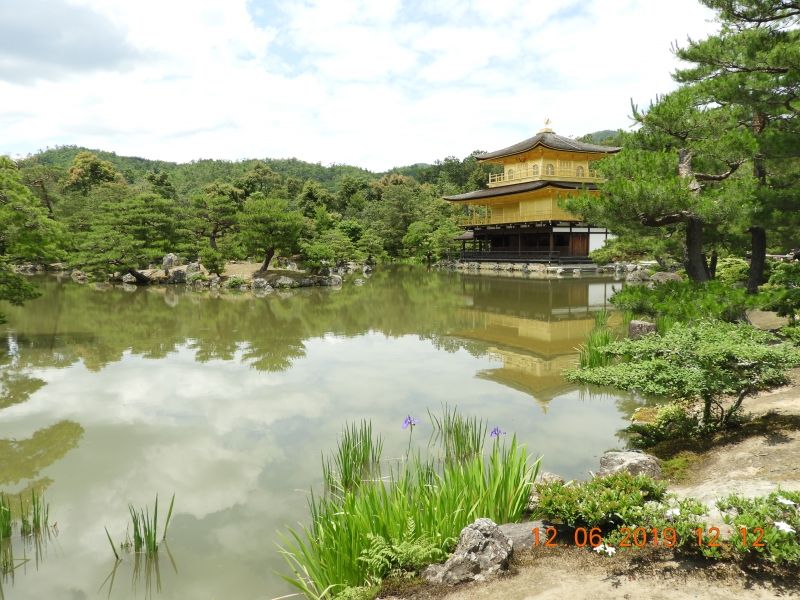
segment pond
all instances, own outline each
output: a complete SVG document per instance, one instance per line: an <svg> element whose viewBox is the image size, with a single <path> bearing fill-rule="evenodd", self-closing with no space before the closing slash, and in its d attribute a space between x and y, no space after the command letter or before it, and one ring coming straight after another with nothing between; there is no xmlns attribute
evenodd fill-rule
<svg viewBox="0 0 800 600"><path fill-rule="evenodd" d="M360 287L348 279L342 289L308 289L257 298L248 293L215 296L176 288L108 289L45 278L35 280L44 294L23 308L7 307L0 361L0 491L8 494L44 490L55 526L49 537L14 547L16 569L0 578L0 597L13 598L271 598L292 592L279 576L285 564L275 548L286 528L307 519L307 490L321 482L320 454L332 450L343 424L368 418L385 439L385 457L401 456L409 439L400 424L408 413L421 421L413 435L424 445L431 430L427 413L446 403L517 435L542 462L543 468L570 477L584 477L604 450L623 445L618 435L637 403L629 396L589 390L563 382L560 371L576 363L576 349L593 325L593 314L607 307L615 282L599 278L532 280L436 272L414 267L381 268ZM163 507L174 492L176 498L166 551L156 567L138 565L127 555L117 568L104 528L117 540L125 538L128 504L150 507L157 492Z"/></svg>

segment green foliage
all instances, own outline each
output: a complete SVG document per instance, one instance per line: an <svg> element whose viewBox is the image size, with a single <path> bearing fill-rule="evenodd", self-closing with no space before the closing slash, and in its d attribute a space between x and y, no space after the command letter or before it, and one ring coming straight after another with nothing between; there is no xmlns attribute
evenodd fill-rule
<svg viewBox="0 0 800 600"><path fill-rule="evenodd" d="M99 184L113 182L118 180L120 176L109 162L100 159L94 153L83 151L76 155L70 168L64 184L66 189L78 191L85 194L93 187Z"/></svg>
<svg viewBox="0 0 800 600"><path fill-rule="evenodd" d="M794 325L797 320L797 314L800 309L800 261L790 263L779 263L774 267L767 286L764 286L764 300L762 307L768 310L774 310L781 316L789 317L790 325Z"/></svg>
<svg viewBox="0 0 800 600"><path fill-rule="evenodd" d="M234 275L227 279L224 284L227 289L238 289L242 286L247 284L247 281L242 277Z"/></svg>
<svg viewBox="0 0 800 600"><path fill-rule="evenodd" d="M652 423L632 424L625 431L636 435L630 441L631 446L643 448L649 448L665 440L685 440L692 439L709 432L709 428L702 423L699 415L683 404L677 403L669 403L659 407Z"/></svg>
<svg viewBox="0 0 800 600"><path fill-rule="evenodd" d="M337 450L332 459L323 460L323 478L328 491L341 493L353 490L360 486L363 481L373 478L380 472L380 462L383 446L383 442L380 436L373 437L371 422L363 420L358 424L353 423L344 427L337 446Z"/></svg>
<svg viewBox="0 0 800 600"><path fill-rule="evenodd" d="M573 527L612 529L619 525L635 522L641 514L647 502L661 502L665 497L667 485L642 475L635 476L623 472L603 477L597 477L583 483L570 482L564 483L558 481L535 486L539 499L534 513L536 517L546 519Z"/></svg>
<svg viewBox="0 0 800 600"><path fill-rule="evenodd" d="M134 552L152 556L158 552L159 543L166 539L167 534L174 507L175 494L173 494L166 516L161 537L158 537L158 521L159 517L158 496L156 495L152 514L147 506L137 510L132 504L128 504L131 530L129 536L124 543L119 546L123 549L132 549ZM111 537L106 527L106 533L115 556L118 560L119 557Z"/></svg>
<svg viewBox="0 0 800 600"><path fill-rule="evenodd" d="M443 405L441 416L427 411L433 430L431 443L439 446L443 452L443 457L446 462L461 462L482 455L487 428L487 422L476 417L464 417L454 406L451 410L448 405Z"/></svg>
<svg viewBox="0 0 800 600"><path fill-rule="evenodd" d="M591 252L590 257L595 264L603 265L616 262L630 262L642 260L647 260L672 254L676 249L670 247L662 237L639 235L626 235L608 240L604 246Z"/></svg>
<svg viewBox="0 0 800 600"><path fill-rule="evenodd" d="M613 387L656 396L684 399L701 399L704 403L704 425L710 424L713 419L718 426L726 425L739 409L742 401L747 395L786 383L786 371L800 363L800 351L786 344L777 344L775 336L747 325L710 321L702 321L693 325L675 324L666 334L646 336L637 340L622 340L599 350L621 362L606 366L580 369L566 373L567 380ZM735 395L737 399L730 408L724 409L719 400L725 394ZM711 409L718 411L714 417Z"/></svg>
<svg viewBox="0 0 800 600"><path fill-rule="evenodd" d="M724 514L725 522L735 528L730 539L735 552L741 556L757 556L778 564L800 564L800 540L798 534L800 527L800 492L778 491L763 497L751 499L733 495L717 502L717 506ZM759 541L765 545L759 548L753 544L757 541L756 527L763 529L763 538ZM747 528L746 542L742 539L741 528Z"/></svg>
<svg viewBox="0 0 800 600"><path fill-rule="evenodd" d="M357 260L361 258L360 252L347 234L339 229L330 229L311 242L306 242L301 245L304 258L307 265L316 271L325 266L337 265L352 260Z"/></svg>
<svg viewBox="0 0 800 600"><path fill-rule="evenodd" d="M614 332L608 325L608 314L605 310L595 314L595 325L588 335L585 343L578 348L579 354L579 364L580 368L594 367L606 365L610 362L610 357L602 352L601 349L613 342L617 337Z"/></svg>
<svg viewBox="0 0 800 600"><path fill-rule="evenodd" d="M726 285L730 286L737 283L743 283L747 281L749 269L749 263L743 259L732 257L720 258L717 263L715 276L717 280Z"/></svg>
<svg viewBox="0 0 800 600"><path fill-rule="evenodd" d="M200 255L200 261L210 273L214 273L219 276L221 275L224 270L226 262L223 254L217 250L208 246L201 248Z"/></svg>
<svg viewBox="0 0 800 600"><path fill-rule="evenodd" d="M788 326L780 329L778 333L779 335L797 346L800 346L800 328L796 327Z"/></svg>
<svg viewBox="0 0 800 600"><path fill-rule="evenodd" d="M370 545L363 550L358 560L364 564L367 581L380 581L388 576L397 577L402 577L406 575L413 575L429 564L442 561L446 558L447 554L440 544L425 536L416 534L416 526L413 518L408 517L407 526L401 538L393 538L387 541L382 535L366 534ZM454 545L456 540L450 540L447 545Z"/></svg>
<svg viewBox="0 0 800 600"><path fill-rule="evenodd" d="M407 462L379 478L377 474L356 486L310 499L311 525L298 531L290 529L281 550L294 574L286 579L308 597L318 597L340 587L357 586L394 570L413 572L451 549L461 529L479 517L488 517L498 522L509 522L520 518L528 501L530 486L538 471L538 460L531 465L524 450L513 436L509 444L494 443L488 457L477 455L462 461L424 461L417 455L410 456ZM344 460L352 456L355 464L350 472L362 473L365 454L369 454L369 462L374 463L373 452L339 452ZM352 433L366 448L360 428ZM380 448L380 441L372 441L369 448Z"/></svg>
<svg viewBox="0 0 800 600"><path fill-rule="evenodd" d="M672 321L689 322L701 319L717 319L729 322L744 320L745 312L751 303L744 289L735 288L718 281L699 283L688 281L671 281L652 287L627 285L612 296L611 302L621 310L631 311L635 315L655 318L666 317Z"/></svg>
<svg viewBox="0 0 800 600"><path fill-rule="evenodd" d="M262 270L266 270L270 260L277 251L293 252L299 244L299 237L303 227L303 218L299 212L290 210L287 201L279 198L268 198L259 193L255 193L246 200L239 221L242 243L245 249L250 253L264 257L264 264Z"/></svg>
<svg viewBox="0 0 800 600"><path fill-rule="evenodd" d="M20 306L26 301L37 298L40 294L24 277L14 272L6 260L0 258L0 301L6 301L13 305ZM5 319L4 315L0 312L0 324L4 323Z"/></svg>

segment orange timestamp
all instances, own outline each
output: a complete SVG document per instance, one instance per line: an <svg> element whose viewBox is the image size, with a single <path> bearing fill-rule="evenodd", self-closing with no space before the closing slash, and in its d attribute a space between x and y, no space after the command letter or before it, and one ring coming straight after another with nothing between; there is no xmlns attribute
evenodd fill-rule
<svg viewBox="0 0 800 600"><path fill-rule="evenodd" d="M617 546L642 548L648 545L669 548L678 545L679 540L677 530L671 527L659 528L630 527L624 526L618 530L622 537ZM601 528L592 528L578 527L574 529L572 542L578 547L584 547L588 546L594 548L605 544ZM694 532L694 539L699 546L716 547L721 547L720 538L720 529L716 527L696 528ZM559 532L555 526L547 526L543 537L538 527L532 528L533 546L556 547L561 546L556 541ZM748 528L743 527L739 529L742 545L756 548L766 546L763 541L764 529L760 527Z"/></svg>

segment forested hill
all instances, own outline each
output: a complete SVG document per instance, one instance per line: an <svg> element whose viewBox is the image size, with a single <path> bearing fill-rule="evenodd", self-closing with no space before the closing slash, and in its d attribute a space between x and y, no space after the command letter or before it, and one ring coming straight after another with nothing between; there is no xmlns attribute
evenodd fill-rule
<svg viewBox="0 0 800 600"><path fill-rule="evenodd" d="M239 161L204 159L197 160L187 163L179 163L118 155L112 152L75 146L60 146L42 151L19 162L22 167L38 164L66 171L71 167L76 156L81 152L89 151L99 158L112 164L130 183L141 180L150 172L167 173L179 194L187 194L215 181L231 181L240 179L258 163L265 164L273 171L286 178L293 178L301 181L310 180L316 181L332 191L337 181L346 176L376 178L382 175L354 166L337 164L325 166L319 163L311 163L294 158L284 159L250 159Z"/></svg>

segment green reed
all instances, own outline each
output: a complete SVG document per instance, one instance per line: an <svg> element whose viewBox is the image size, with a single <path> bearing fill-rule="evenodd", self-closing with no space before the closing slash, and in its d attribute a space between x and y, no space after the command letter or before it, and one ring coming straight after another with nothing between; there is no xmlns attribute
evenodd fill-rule
<svg viewBox="0 0 800 600"><path fill-rule="evenodd" d="M383 442L380 436L373 436L371 422L363 420L359 424L353 423L344 427L337 445L337 450L332 459L322 459L323 479L328 491L345 491L357 488L365 480L379 476Z"/></svg>
<svg viewBox="0 0 800 600"><path fill-rule="evenodd" d="M604 366L610 363L611 358L602 351L604 347L615 341L617 337L612 329L608 324L608 312L604 310L595 314L595 325L588 335L585 343L578 347L579 357L579 364L580 368L587 368Z"/></svg>
<svg viewBox="0 0 800 600"><path fill-rule="evenodd" d="M311 524L297 529L289 528L280 549L292 573L284 578L309 598L324 598L339 592L344 585L363 585L367 576L364 560L359 560L370 547L369 534L410 543L420 539L430 540L443 551L450 552L463 527L480 517L488 517L499 523L520 520L530 495L530 488L538 472L539 461L530 461L525 450L512 435L508 444L496 440L487 456L470 450L484 447L476 438L477 432L486 432L486 424L476 419L463 419L454 411L447 410L438 420L440 431L444 432L446 423L458 423L457 429L466 423L459 442L442 432L435 440L447 457L450 443L450 460L440 461L420 458L419 453L412 454L408 460L391 468L383 479L363 481L359 486L321 495L310 494L309 502ZM408 539L407 524L410 518L415 524L413 539Z"/></svg>
<svg viewBox="0 0 800 600"><path fill-rule="evenodd" d="M159 542L165 540L172 515L174 506L175 494L173 494L167 513L161 538L158 537L158 522L159 518L158 495L156 495L152 513L149 506L137 509L132 503L128 505L130 521L130 532L125 543L119 545L123 549L133 550L137 554L141 553L149 555L153 555L158 552ZM119 554L107 528L104 528L109 542L116 559L120 560Z"/></svg>
<svg viewBox="0 0 800 600"><path fill-rule="evenodd" d="M45 501L43 495L37 495L35 490L31 490L30 502L26 503L20 497L20 530L22 535L25 536L40 532L46 529L49 524L49 506Z"/></svg>
<svg viewBox="0 0 800 600"><path fill-rule="evenodd" d="M11 538L13 518L11 511L10 503L6 496L0 493L0 540Z"/></svg>
<svg viewBox="0 0 800 600"><path fill-rule="evenodd" d="M482 453L488 425L487 421L481 420L475 417L466 417L460 414L455 407L451 410L446 403L442 408L441 416L434 414L429 410L428 415L433 428L433 432L431 440L432 445L438 445L442 450L446 462L467 460Z"/></svg>

